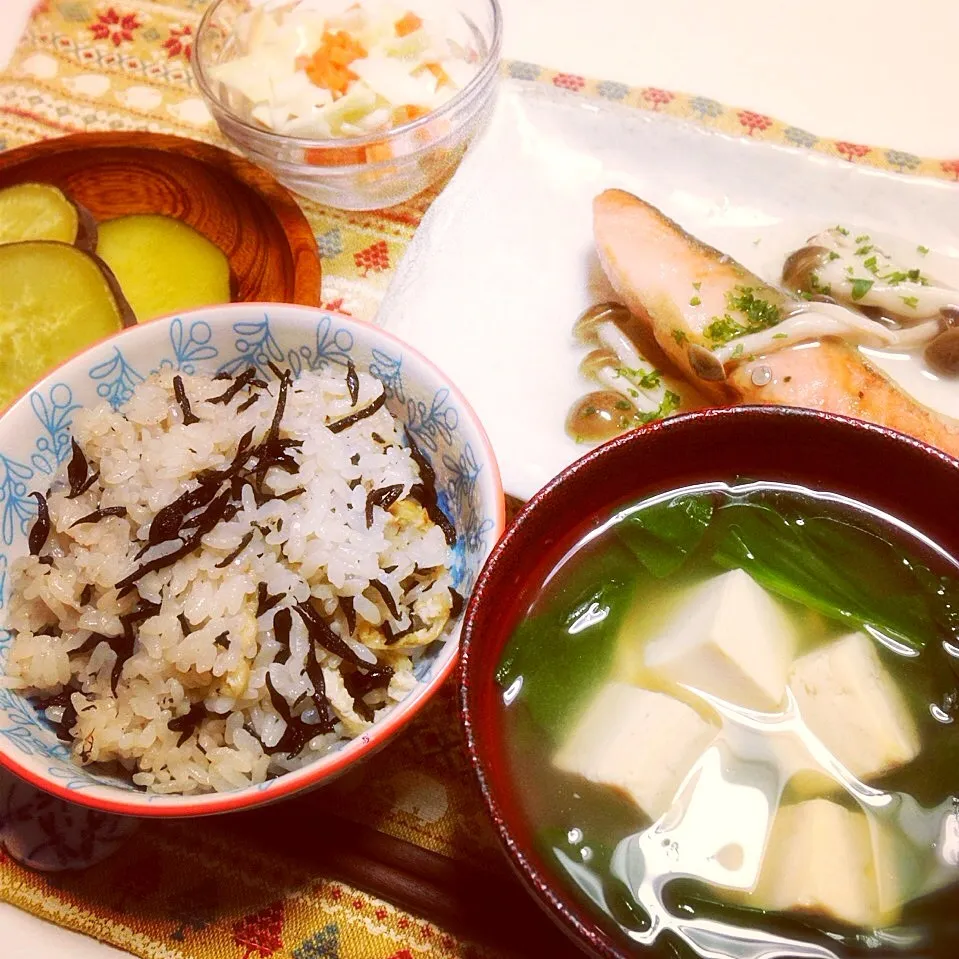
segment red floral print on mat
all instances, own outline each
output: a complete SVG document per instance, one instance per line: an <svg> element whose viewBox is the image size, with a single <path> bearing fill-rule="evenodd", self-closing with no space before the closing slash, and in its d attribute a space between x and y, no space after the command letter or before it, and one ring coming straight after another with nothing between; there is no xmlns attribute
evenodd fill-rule
<svg viewBox="0 0 959 959"><path fill-rule="evenodd" d="M655 111L666 105L675 99L675 94L668 91L657 88L647 88L642 91L642 97L645 102L651 105Z"/></svg>
<svg viewBox="0 0 959 959"><path fill-rule="evenodd" d="M585 79L581 76L570 74L561 73L556 75L552 81L554 85L560 88L575 91L581 90L585 85Z"/></svg>
<svg viewBox="0 0 959 959"><path fill-rule="evenodd" d="M121 15L111 6L106 12L98 15L97 22L89 27L95 38L101 40L111 40L115 46L120 46L124 42L129 42L133 40L134 32L142 26L133 12Z"/></svg>
<svg viewBox="0 0 959 959"><path fill-rule="evenodd" d="M955 180L959 181L959 159L953 159L951 160L946 160L941 162L941 168L945 173L950 174Z"/></svg>
<svg viewBox="0 0 959 959"><path fill-rule="evenodd" d="M386 242L381 240L353 255L356 266L361 270L361 275L365 277L370 273L387 270L390 266L389 254Z"/></svg>
<svg viewBox="0 0 959 959"><path fill-rule="evenodd" d="M331 311L340 313L346 315L351 315L349 311L344 308L344 304L345 300L342 296L333 300L321 304L320 308Z"/></svg>
<svg viewBox="0 0 959 959"><path fill-rule="evenodd" d="M192 50L192 28L188 25L182 27L174 25L170 29L170 36L164 41L163 46L167 51L168 59L180 56L187 60L191 60Z"/></svg>
<svg viewBox="0 0 959 959"><path fill-rule="evenodd" d="M245 949L242 959L268 959L284 947L282 935L284 919L284 907L282 902L275 902L263 909L239 920L233 924L233 940L235 945Z"/></svg>
<svg viewBox="0 0 959 959"><path fill-rule="evenodd" d="M757 113L753 111L744 110L737 113L740 124L747 129L751 137L756 130L763 131L769 129L772 125L772 119L765 115Z"/></svg>
<svg viewBox="0 0 959 959"><path fill-rule="evenodd" d="M871 148L868 146L842 141L836 143L836 148L839 154L851 162L861 159L871 152Z"/></svg>

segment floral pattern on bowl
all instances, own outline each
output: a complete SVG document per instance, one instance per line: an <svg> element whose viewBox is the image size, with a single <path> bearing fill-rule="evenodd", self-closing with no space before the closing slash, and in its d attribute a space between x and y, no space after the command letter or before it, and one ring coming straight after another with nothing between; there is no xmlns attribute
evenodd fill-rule
<svg viewBox="0 0 959 959"><path fill-rule="evenodd" d="M11 586L8 572L14 560L27 552L27 536L37 513L31 490L46 490L50 477L69 456L72 418L76 409L105 402L120 410L138 383L164 366L188 373L235 373L252 364L263 379L275 379L274 369L346 372L348 361L380 378L387 393L387 405L434 468L439 503L458 531L453 570L454 586L467 597L486 558L504 526L503 501L497 466L484 432L454 386L421 355L378 328L331 312L280 304L235 304L201 309L127 330L73 358L26 393L0 420L0 668L12 638L2 617ZM452 670L458 648L459 623L425 652L415 672L420 686L361 736L301 770L235 792L189 797L147 795L119 777L95 774L72 763L67 748L27 700L11 690L0 689L0 761L41 788L89 806L130 815L180 815L222 811L267 802L337 775L354 759L384 744Z"/></svg>
<svg viewBox="0 0 959 959"><path fill-rule="evenodd" d="M133 835L139 824L136 819L103 813L56 798L0 770L0 844L8 855L29 868L47 872L86 868L99 863L114 853Z"/></svg>

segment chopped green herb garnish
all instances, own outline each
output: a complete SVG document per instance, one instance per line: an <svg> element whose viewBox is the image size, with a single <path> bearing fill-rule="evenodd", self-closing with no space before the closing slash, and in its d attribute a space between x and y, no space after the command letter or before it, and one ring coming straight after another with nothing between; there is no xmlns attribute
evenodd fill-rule
<svg viewBox="0 0 959 959"><path fill-rule="evenodd" d="M917 250L921 255L925 256L930 252L928 247L922 245L917 246Z"/></svg>
<svg viewBox="0 0 959 959"><path fill-rule="evenodd" d="M697 291L700 291L701 287L701 281L697 281L692 284L693 288Z"/></svg>
<svg viewBox="0 0 959 959"><path fill-rule="evenodd" d="M637 389L630 388L629 387L628 392L631 397L636 398L640 395Z"/></svg>
<svg viewBox="0 0 959 959"><path fill-rule="evenodd" d="M828 259L830 262L836 260L840 258L840 254L834 251L829 251L828 255Z"/></svg>
<svg viewBox="0 0 959 959"><path fill-rule="evenodd" d="M878 270L877 257L874 255L864 261L863 266L870 272L875 275L878 274Z"/></svg>
<svg viewBox="0 0 959 959"><path fill-rule="evenodd" d="M847 266L846 269L846 274L851 276L854 272L854 268L851 266Z"/></svg>
<svg viewBox="0 0 959 959"><path fill-rule="evenodd" d="M615 404L616 409L626 411L631 409L631 405L628 401L624 399L625 400L618 400Z"/></svg>
<svg viewBox="0 0 959 959"><path fill-rule="evenodd" d="M686 342L688 338L686 333L682 330L675 327L671 332L672 337L677 344L677 345L681 345Z"/></svg>
<svg viewBox="0 0 959 959"><path fill-rule="evenodd" d="M701 298L698 296L693 296L688 303L693 307L701 305Z"/></svg>
<svg viewBox="0 0 959 959"><path fill-rule="evenodd" d="M674 392L667 390L659 407L654 411L638 415L638 420L643 424L666 417L677 410L680 403L680 396Z"/></svg>
<svg viewBox="0 0 959 959"><path fill-rule="evenodd" d="M744 351L743 343L739 343L735 348L732 354L731 353L731 358L736 359L740 358Z"/></svg>
<svg viewBox="0 0 959 959"><path fill-rule="evenodd" d="M852 299L856 301L860 300L867 294L874 284L874 280L858 278L852 282L852 289L851 293Z"/></svg>
<svg viewBox="0 0 959 959"><path fill-rule="evenodd" d="M875 248L870 244L866 244L857 248L856 253L857 256L865 256L871 252Z"/></svg>
<svg viewBox="0 0 959 959"><path fill-rule="evenodd" d="M652 389L658 386L661 378L660 372L653 370L645 370L641 368L633 369L624 367L620 367L615 370L615 376L626 378L635 382L643 389Z"/></svg>
<svg viewBox="0 0 959 959"><path fill-rule="evenodd" d="M774 340L775 339L788 338L786 333L778 333L773 335Z"/></svg>
<svg viewBox="0 0 959 959"><path fill-rule="evenodd" d="M734 320L728 313L721 317L716 317L703 331L704 335L715 344L723 344L746 332L746 328Z"/></svg>
<svg viewBox="0 0 959 959"><path fill-rule="evenodd" d="M849 236L849 230L845 228L838 224L833 230L843 236Z"/></svg>
<svg viewBox="0 0 959 959"><path fill-rule="evenodd" d="M929 285L928 279L924 278L919 269L912 269L908 271L894 271L887 275L880 278L894 287L904 282L916 283L925 286Z"/></svg>
<svg viewBox="0 0 959 959"><path fill-rule="evenodd" d="M715 318L703 331L705 336L715 344L720 345L738 336L758 332L776 325L782 320L782 312L780 307L766 299L757 296L752 288L739 286L727 294L727 306L730 312ZM739 313L743 320L736 320L731 313Z"/></svg>
<svg viewBox="0 0 959 959"><path fill-rule="evenodd" d="M919 301L917 296L902 296L900 298L905 305L910 308L915 310L918 306Z"/></svg>
<svg viewBox="0 0 959 959"><path fill-rule="evenodd" d="M870 238L868 234L861 234L854 239L857 244L866 243Z"/></svg>

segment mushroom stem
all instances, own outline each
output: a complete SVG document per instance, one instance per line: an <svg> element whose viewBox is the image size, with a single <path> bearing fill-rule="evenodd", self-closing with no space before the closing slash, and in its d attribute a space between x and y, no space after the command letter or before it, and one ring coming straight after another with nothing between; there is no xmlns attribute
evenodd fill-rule
<svg viewBox="0 0 959 959"><path fill-rule="evenodd" d="M620 328L615 323L607 321L599 323L596 330L598 341L616 354L623 366L630 369L639 369L645 361L636 349L632 342Z"/></svg>
<svg viewBox="0 0 959 959"><path fill-rule="evenodd" d="M628 397L632 402L644 412L650 412L659 408L665 396L665 388L661 383L653 389L640 385L640 378L656 371L638 351L625 333L614 322L602 322L596 326L596 333L599 340L619 361L619 369L613 368L609 373L617 382L615 386L610 379L602 379L604 384Z"/></svg>
<svg viewBox="0 0 959 959"><path fill-rule="evenodd" d="M658 398L648 390L642 389L625 372L609 366L605 366L597 370L594 374L595 379L603 385L627 398L641 413L648 413L656 411L662 403L662 396Z"/></svg>
<svg viewBox="0 0 959 959"><path fill-rule="evenodd" d="M741 356L767 354L802 342L829 336L840 337L850 342L882 347L910 348L924 344L936 335L942 327L941 320L937 319L898 329L893 329L846 308L818 302L814 308L802 307L775 326L760 332L739 337L714 350L713 354L723 364Z"/></svg>

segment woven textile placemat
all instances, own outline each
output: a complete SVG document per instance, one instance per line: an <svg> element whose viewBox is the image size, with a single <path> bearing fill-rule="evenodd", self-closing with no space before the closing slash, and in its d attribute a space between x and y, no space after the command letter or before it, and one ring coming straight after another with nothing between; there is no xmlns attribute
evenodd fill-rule
<svg viewBox="0 0 959 959"><path fill-rule="evenodd" d="M571 950L532 905L505 867L476 793L461 740L453 687L449 684L396 742L333 786L278 807L211 820L145 823L127 846L107 862L83 872L45 875L30 872L0 853L0 898L53 922L99 938L139 956L166 959L390 959L519 954L561 956ZM41 0L0 86L0 150L71 132L128 130L172 133L224 145L201 99L190 69L193 38L207 0ZM825 139L753 111L726 106L703 97L594 80L512 60L502 65L506 77L684 118L729 135L747 136L831 154L851 163L959 180L959 160L929 160L900 151ZM322 306L372 320L391 275L434 195L428 193L394 209L372 213L334 211L304 200L301 204L317 238L323 266Z"/></svg>

